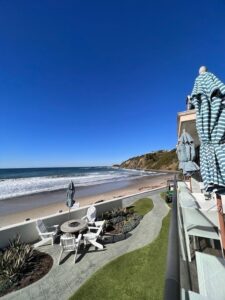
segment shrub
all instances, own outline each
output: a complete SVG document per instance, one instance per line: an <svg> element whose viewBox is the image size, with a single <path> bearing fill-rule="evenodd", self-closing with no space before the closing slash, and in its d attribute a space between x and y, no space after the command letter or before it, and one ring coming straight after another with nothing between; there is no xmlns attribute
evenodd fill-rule
<svg viewBox="0 0 225 300"><path fill-rule="evenodd" d="M123 217L127 215L126 209L120 208L116 209L115 209L108 211L107 211L103 213L102 214L101 219L104 220L109 220L119 217Z"/></svg>
<svg viewBox="0 0 225 300"><path fill-rule="evenodd" d="M140 223L140 221L143 217L143 216L136 213L133 215L133 219L139 221Z"/></svg>
<svg viewBox="0 0 225 300"><path fill-rule="evenodd" d="M143 215L141 215L134 210L135 206L130 206L130 207L114 209L110 211L107 211L102 214L102 219L106 220L105 227L106 232L115 231L118 233L128 233L128 232L133 230L140 222L140 221L143 217ZM140 200L137 202L140 203ZM141 205L139 204L138 208Z"/></svg>
<svg viewBox="0 0 225 300"><path fill-rule="evenodd" d="M33 258L33 248L31 245L21 242L20 237L21 236L17 236L15 239L9 242L9 246L0 252L0 280L1 286L6 286L13 282L15 282L22 274L25 269L30 268L33 264L32 260Z"/></svg>
<svg viewBox="0 0 225 300"><path fill-rule="evenodd" d="M132 227L130 223L126 223L123 227L122 229L122 233L126 234L127 233L131 231L132 229Z"/></svg>
<svg viewBox="0 0 225 300"><path fill-rule="evenodd" d="M127 218L122 216L117 216L117 217L110 219L109 222L113 225L114 225L123 221Z"/></svg>
<svg viewBox="0 0 225 300"><path fill-rule="evenodd" d="M13 285L13 283L7 280L4 280L0 281L0 297L4 295L7 290Z"/></svg>

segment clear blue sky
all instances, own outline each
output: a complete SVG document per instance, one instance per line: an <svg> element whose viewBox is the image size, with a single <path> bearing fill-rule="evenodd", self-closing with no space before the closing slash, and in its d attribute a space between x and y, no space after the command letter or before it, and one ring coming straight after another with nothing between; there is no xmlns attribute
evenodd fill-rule
<svg viewBox="0 0 225 300"><path fill-rule="evenodd" d="M225 4L223 0L173 1L131 1L106 1L44 0L40 1L22 0L0 0L0 167L65 166L94 165L106 165L120 162L128 158L155 150L174 148L176 143L176 122L177 112L185 110L185 98L191 91L200 65L205 65L221 79L225 82Z"/></svg>

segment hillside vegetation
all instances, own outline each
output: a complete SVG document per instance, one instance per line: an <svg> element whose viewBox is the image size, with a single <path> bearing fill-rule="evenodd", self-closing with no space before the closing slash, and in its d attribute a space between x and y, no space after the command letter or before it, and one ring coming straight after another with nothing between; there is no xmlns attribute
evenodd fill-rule
<svg viewBox="0 0 225 300"><path fill-rule="evenodd" d="M174 149L169 151L161 150L154 152L131 158L123 162L118 166L122 168L135 169L145 169L166 170L178 170L178 161L176 153L176 149Z"/></svg>

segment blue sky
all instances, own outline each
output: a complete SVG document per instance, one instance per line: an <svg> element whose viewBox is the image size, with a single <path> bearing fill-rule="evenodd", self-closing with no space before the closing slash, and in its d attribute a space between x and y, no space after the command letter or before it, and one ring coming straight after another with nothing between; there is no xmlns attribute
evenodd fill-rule
<svg viewBox="0 0 225 300"><path fill-rule="evenodd" d="M173 149L176 144L177 112L185 110L185 98L191 91L200 65L205 65L221 79L225 82L225 20L224 16L225 4L222 0L176 1L77 1L71 0L59 1L1 0L0 6L0 167L107 165L120 162L130 157L160 149Z"/></svg>

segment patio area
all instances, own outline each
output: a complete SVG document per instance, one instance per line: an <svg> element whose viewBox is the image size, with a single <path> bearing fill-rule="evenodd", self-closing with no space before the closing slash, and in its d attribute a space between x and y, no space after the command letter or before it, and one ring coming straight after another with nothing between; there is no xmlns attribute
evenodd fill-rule
<svg viewBox="0 0 225 300"><path fill-rule="evenodd" d="M154 192L149 192L146 196L152 199L154 207L149 213L145 215L138 226L128 235L127 239L123 239L114 243L110 243L105 240L105 248L102 250L95 250L94 246L84 250L81 248L78 253L77 257L76 264L73 263L74 254L72 253L67 256L65 260L63 259L61 265L58 265L58 260L60 253L60 246L57 244L53 246L49 245L40 247L40 250L46 252L52 256L54 260L54 264L50 272L45 277L33 284L25 288L2 297L2 299L68 299L90 276L107 263L123 254L127 253L142 247L152 242L159 234L161 227L163 218L167 215L169 208L161 198L159 190Z"/></svg>

